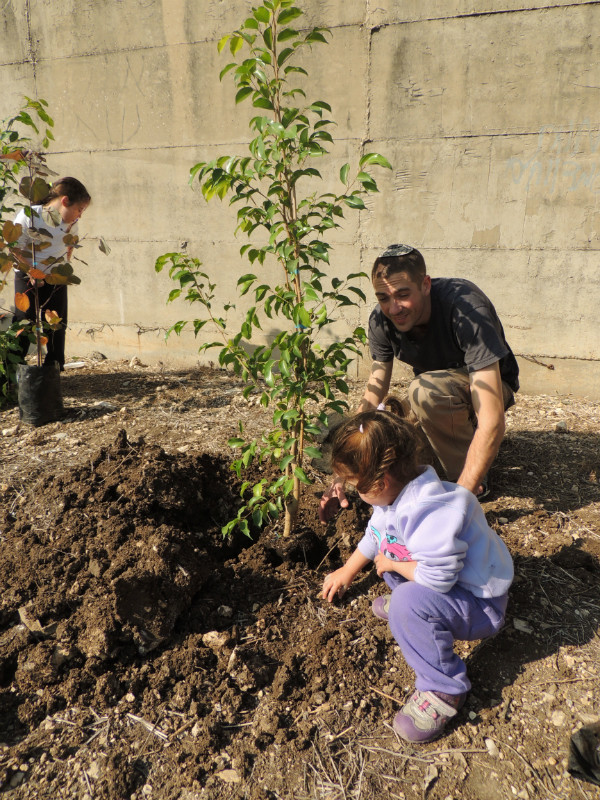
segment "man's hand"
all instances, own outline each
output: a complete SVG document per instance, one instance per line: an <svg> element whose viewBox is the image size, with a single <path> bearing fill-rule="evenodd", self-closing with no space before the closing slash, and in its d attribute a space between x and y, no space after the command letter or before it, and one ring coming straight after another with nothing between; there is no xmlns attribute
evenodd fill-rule
<svg viewBox="0 0 600 800"><path fill-rule="evenodd" d="M340 508L347 508L349 504L344 491L344 481L336 476L331 486L323 495L320 501L319 512L319 517L322 523L327 523L337 512Z"/></svg>

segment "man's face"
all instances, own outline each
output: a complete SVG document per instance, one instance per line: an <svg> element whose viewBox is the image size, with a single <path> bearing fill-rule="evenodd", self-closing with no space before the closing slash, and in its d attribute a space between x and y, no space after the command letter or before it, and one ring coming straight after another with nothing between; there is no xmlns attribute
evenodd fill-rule
<svg viewBox="0 0 600 800"><path fill-rule="evenodd" d="M374 290L382 312L400 332L407 332L417 326L428 324L431 312L431 300L430 296L431 280L429 276L425 276L420 286L414 282L406 272L399 272L385 278L377 276L373 281Z"/></svg>

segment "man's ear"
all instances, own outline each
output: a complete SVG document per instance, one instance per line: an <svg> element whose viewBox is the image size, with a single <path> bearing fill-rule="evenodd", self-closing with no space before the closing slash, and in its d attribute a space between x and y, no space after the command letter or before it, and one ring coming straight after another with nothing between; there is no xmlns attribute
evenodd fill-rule
<svg viewBox="0 0 600 800"><path fill-rule="evenodd" d="M430 295L431 287L431 278L428 274L423 279L421 287L422 293L426 296Z"/></svg>

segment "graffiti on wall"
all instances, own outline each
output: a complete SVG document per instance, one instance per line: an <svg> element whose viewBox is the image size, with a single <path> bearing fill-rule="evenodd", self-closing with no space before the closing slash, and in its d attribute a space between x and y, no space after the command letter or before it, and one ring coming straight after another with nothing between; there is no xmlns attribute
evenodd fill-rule
<svg viewBox="0 0 600 800"><path fill-rule="evenodd" d="M600 129L591 125L590 121L586 119L582 123L565 127L547 125L542 127L537 134L537 147L532 156L527 159L515 156L507 159L507 167L515 184L524 184L528 190L532 187L539 187L551 195L557 192L563 193L583 189L594 194L600 194Z"/></svg>

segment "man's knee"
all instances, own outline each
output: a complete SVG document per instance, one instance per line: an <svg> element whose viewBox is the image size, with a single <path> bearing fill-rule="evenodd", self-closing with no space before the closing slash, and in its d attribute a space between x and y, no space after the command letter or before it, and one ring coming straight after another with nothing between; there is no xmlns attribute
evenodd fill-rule
<svg viewBox="0 0 600 800"><path fill-rule="evenodd" d="M466 370L445 370L434 372L424 372L417 376L411 383L408 390L408 399L413 413L421 420L435 416L436 410L441 410L445 412L461 408L470 409L471 405L469 384Z"/></svg>

